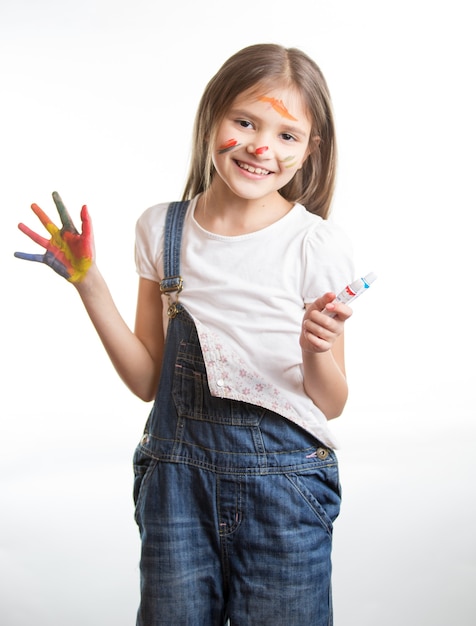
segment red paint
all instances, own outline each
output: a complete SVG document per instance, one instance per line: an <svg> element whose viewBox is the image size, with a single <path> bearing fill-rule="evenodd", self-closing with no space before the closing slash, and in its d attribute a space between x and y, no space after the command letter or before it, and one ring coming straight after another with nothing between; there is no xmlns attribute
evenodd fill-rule
<svg viewBox="0 0 476 626"><path fill-rule="evenodd" d="M236 147L238 143L236 139L230 139L227 141L218 148L218 152L221 153L226 152L233 148L234 147Z"/></svg>

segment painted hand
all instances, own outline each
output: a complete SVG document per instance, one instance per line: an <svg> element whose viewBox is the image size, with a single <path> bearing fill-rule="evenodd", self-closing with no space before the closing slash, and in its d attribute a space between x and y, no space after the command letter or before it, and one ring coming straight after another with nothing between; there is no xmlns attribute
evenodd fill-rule
<svg viewBox="0 0 476 626"><path fill-rule="evenodd" d="M53 192L52 196L58 211L62 225L61 230L56 226L37 204L32 204L31 208L51 236L49 240L39 235L22 223L18 224L19 229L36 243L46 249L44 254L31 254L19 252L15 252L15 257L26 260L44 263L49 266L56 272L70 282L77 283L82 281L93 263L94 253L93 239L91 223L87 207L83 206L81 211L82 233L78 232L73 223L69 214L57 192Z"/></svg>

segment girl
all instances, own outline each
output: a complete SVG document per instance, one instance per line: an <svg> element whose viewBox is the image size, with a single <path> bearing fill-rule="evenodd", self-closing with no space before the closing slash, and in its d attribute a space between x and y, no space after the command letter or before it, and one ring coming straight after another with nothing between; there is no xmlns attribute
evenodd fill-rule
<svg viewBox="0 0 476 626"><path fill-rule="evenodd" d="M342 413L347 397L343 331L352 309L334 301L335 293L353 278L347 238L327 219L334 186L336 151L333 118L327 85L317 65L301 51L267 44L247 47L230 58L207 85L197 112L191 167L182 202L159 204L147 210L137 222L136 261L140 278L134 333L123 322L94 260L92 229L86 206L81 210L82 234L76 230L58 194L52 194L63 225L59 230L36 204L31 206L52 237L47 241L22 224L18 228L47 250L43 255L16 253L20 258L44 262L74 284L120 377L144 401L156 399L134 458L136 519L141 533L141 599L137 622L139 626L179 625L198 626L233 625L246 626L332 625L331 578L332 523L339 513L340 491L334 439L326 422Z"/></svg>

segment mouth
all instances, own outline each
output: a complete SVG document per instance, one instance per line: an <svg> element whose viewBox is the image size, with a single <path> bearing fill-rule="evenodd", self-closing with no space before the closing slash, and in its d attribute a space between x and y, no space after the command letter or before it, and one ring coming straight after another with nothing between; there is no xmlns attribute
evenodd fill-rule
<svg viewBox="0 0 476 626"><path fill-rule="evenodd" d="M251 165L247 163L240 161L235 161L238 166L239 167L253 174L264 176L266 176L272 173L272 172L263 168Z"/></svg>

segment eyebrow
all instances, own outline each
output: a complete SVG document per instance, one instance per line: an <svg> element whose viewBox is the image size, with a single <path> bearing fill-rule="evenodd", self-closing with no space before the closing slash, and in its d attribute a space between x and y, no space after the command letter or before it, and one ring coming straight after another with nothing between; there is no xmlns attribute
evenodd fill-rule
<svg viewBox="0 0 476 626"><path fill-rule="evenodd" d="M308 134L301 129L294 126L289 126L287 125L283 127L283 132L293 135L297 135L300 137L305 138Z"/></svg>

